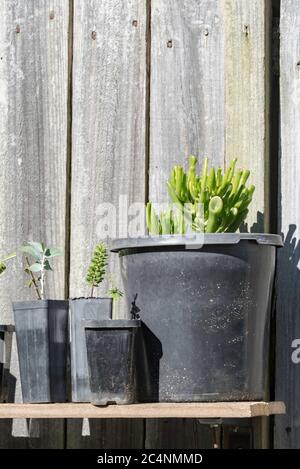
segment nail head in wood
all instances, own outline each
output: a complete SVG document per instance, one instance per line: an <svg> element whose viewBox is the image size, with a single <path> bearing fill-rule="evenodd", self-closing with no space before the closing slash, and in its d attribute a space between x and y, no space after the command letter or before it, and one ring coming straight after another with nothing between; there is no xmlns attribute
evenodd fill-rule
<svg viewBox="0 0 300 469"><path fill-rule="evenodd" d="M96 40L97 35L96 31L92 31L91 36L92 39L95 40Z"/></svg>
<svg viewBox="0 0 300 469"><path fill-rule="evenodd" d="M173 46L172 40L168 40L167 45L168 48L172 48Z"/></svg>
<svg viewBox="0 0 300 469"><path fill-rule="evenodd" d="M50 11L49 15L49 19L52 20L54 19L55 15L54 11Z"/></svg>
<svg viewBox="0 0 300 469"><path fill-rule="evenodd" d="M138 21L137 20L133 20L132 22L132 26L137 27L138 25Z"/></svg>
<svg viewBox="0 0 300 469"><path fill-rule="evenodd" d="M16 33L20 33L20 25L16 25L15 31Z"/></svg>

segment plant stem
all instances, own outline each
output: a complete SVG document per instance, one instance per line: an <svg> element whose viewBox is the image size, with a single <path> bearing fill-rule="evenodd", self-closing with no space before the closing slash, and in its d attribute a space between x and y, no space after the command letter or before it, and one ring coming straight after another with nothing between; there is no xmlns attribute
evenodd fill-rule
<svg viewBox="0 0 300 469"><path fill-rule="evenodd" d="M90 297L93 298L94 289L94 285L92 285L91 290L91 292Z"/></svg>
<svg viewBox="0 0 300 469"><path fill-rule="evenodd" d="M41 278L40 282L41 286L41 299L44 300L44 289L45 275L45 271L44 267L45 259L44 252L43 254L41 268Z"/></svg>
<svg viewBox="0 0 300 469"><path fill-rule="evenodd" d="M36 291L37 296L39 300L41 299L41 295L39 291L38 285L35 277L32 271L29 270L30 275L34 286ZM30 267L30 263L28 258L26 255L25 259L26 259L27 266Z"/></svg>

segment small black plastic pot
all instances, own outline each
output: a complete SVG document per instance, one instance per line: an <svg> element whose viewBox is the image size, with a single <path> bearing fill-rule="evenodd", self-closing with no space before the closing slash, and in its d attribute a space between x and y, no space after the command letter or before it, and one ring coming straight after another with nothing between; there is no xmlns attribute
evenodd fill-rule
<svg viewBox="0 0 300 469"><path fill-rule="evenodd" d="M111 249L119 253L128 309L139 308L143 327L144 342L141 359L144 364L140 369L139 400L169 402L259 400L266 399L268 379L270 310L275 266L276 248L283 245L281 237L276 235L252 234L206 234L202 236L166 236L116 240Z"/></svg>
<svg viewBox="0 0 300 469"><path fill-rule="evenodd" d="M70 344L71 366L71 376L72 398L72 402L90 402L90 389L87 358L85 333L84 326L86 320L109 320L112 316L112 298L79 298L70 300Z"/></svg>
<svg viewBox="0 0 300 469"><path fill-rule="evenodd" d="M38 300L34 301L28 301L14 302L13 305L18 352L23 402L28 403L40 403L65 402L67 398L67 378L68 314L68 301L58 300Z"/></svg>
<svg viewBox="0 0 300 469"><path fill-rule="evenodd" d="M123 404L131 404L136 402L136 355L137 333L140 327L140 321L136 320L108 320L106 321L86 321L85 328L89 374L91 394L91 402L95 405L107 405L108 403Z"/></svg>
<svg viewBox="0 0 300 469"><path fill-rule="evenodd" d="M14 326L10 325L0 325L0 402L9 402L9 385L10 367L11 357L12 339L14 330Z"/></svg>

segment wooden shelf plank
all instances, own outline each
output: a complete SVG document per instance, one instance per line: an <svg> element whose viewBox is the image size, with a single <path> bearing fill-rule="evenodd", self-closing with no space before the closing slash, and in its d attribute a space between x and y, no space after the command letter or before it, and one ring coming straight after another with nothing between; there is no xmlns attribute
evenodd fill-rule
<svg viewBox="0 0 300 469"><path fill-rule="evenodd" d="M38 404L0 404L0 419L25 418L38 418L36 419L53 418L126 418L247 418L285 413L285 406L283 402L219 402L215 403L156 403L125 405L110 405L102 407L84 403Z"/></svg>

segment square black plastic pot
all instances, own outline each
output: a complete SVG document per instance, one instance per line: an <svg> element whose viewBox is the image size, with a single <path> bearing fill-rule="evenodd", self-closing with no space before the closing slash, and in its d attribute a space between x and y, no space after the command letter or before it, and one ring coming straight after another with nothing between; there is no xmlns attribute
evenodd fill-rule
<svg viewBox="0 0 300 469"><path fill-rule="evenodd" d="M136 320L111 320L107 321L92 321L86 322L85 328L89 374L91 393L91 402L96 405L107 405L108 403L123 404L131 404L136 402L136 352L137 336L140 326L140 321Z"/></svg>
<svg viewBox="0 0 300 469"><path fill-rule="evenodd" d="M23 402L28 403L40 403L65 402L67 397L67 388L66 384L67 380L67 348L68 342L67 338L68 332L68 301L58 300L37 300L35 301L28 301L14 302L13 305L20 371Z"/></svg>
<svg viewBox="0 0 300 469"><path fill-rule="evenodd" d="M88 371L88 367L84 326L86 320L109 320L112 316L112 298L79 298L70 300L70 343L71 365L71 376L72 398L72 402L90 402L90 387Z"/></svg>
<svg viewBox="0 0 300 469"><path fill-rule="evenodd" d="M0 325L0 402L9 402L9 385L10 367L11 355L12 339L14 330L14 326L10 325Z"/></svg>

